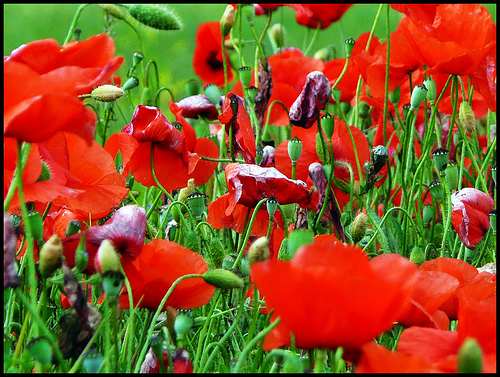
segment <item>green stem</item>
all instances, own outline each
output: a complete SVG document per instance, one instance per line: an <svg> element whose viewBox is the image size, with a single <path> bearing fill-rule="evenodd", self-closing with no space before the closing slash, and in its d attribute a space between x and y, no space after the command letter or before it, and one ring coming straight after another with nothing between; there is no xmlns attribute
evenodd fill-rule
<svg viewBox="0 0 500 377"><path fill-rule="evenodd" d="M69 42L72 38L77 25L79 19L84 8L92 4L83 4L81 5L80 5L76 12L69 30L65 40L63 44L63 46Z"/></svg>
<svg viewBox="0 0 500 377"><path fill-rule="evenodd" d="M319 349L319 348L315 350L315 358L314 373L323 373L324 371L324 366L326 354L326 350L324 349Z"/></svg>
<svg viewBox="0 0 500 377"><path fill-rule="evenodd" d="M319 34L319 32L321 29L322 22L320 21L319 21L312 38L307 48L304 53L304 56L306 56L309 54L317 39Z"/></svg>

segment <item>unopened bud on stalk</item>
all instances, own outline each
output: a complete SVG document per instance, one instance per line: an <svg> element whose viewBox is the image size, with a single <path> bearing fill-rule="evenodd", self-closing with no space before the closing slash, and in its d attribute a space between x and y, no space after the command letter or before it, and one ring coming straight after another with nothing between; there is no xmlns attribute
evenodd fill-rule
<svg viewBox="0 0 500 377"><path fill-rule="evenodd" d="M467 133L471 133L475 131L476 129L476 121L474 113L470 105L467 101L463 101L460 105L459 110L459 118L460 122L464 128Z"/></svg>
<svg viewBox="0 0 500 377"><path fill-rule="evenodd" d="M434 104L437 96L437 89L435 80L431 78L427 78L423 83L423 84L427 89L426 99L432 104Z"/></svg>
<svg viewBox="0 0 500 377"><path fill-rule="evenodd" d="M116 100L124 95L124 89L118 87L113 85L103 85L94 89L91 93L91 97L95 100L103 102L111 102Z"/></svg>
<svg viewBox="0 0 500 377"><path fill-rule="evenodd" d="M230 31L234 24L235 16L235 10L233 6L234 5L229 4L226 8L220 21L221 31L223 38L229 35Z"/></svg>
<svg viewBox="0 0 500 377"><path fill-rule="evenodd" d="M418 108L426 98L427 90L426 86L422 84L415 87L414 88L411 95L410 104L410 110L414 110Z"/></svg>
<svg viewBox="0 0 500 377"><path fill-rule="evenodd" d="M354 243L358 243L364 236L368 227L367 215L365 213L361 212L355 217L351 226L351 236Z"/></svg>
<svg viewBox="0 0 500 377"><path fill-rule="evenodd" d="M368 118L370 110L370 108L368 104L366 102L362 101L359 104L359 113L358 111L359 116L361 119L365 119Z"/></svg>
<svg viewBox="0 0 500 377"><path fill-rule="evenodd" d="M481 373L483 369L482 360L483 353L480 346L475 338L467 337L462 344L459 350L458 355L458 360L457 373Z"/></svg>
<svg viewBox="0 0 500 377"><path fill-rule="evenodd" d="M213 269L207 271L201 276L205 282L214 286L218 288L225 289L239 289L243 288L244 284L242 279L232 272L226 269Z"/></svg>
<svg viewBox="0 0 500 377"><path fill-rule="evenodd" d="M179 313L176 317L174 323L174 329L177 335L184 335L188 333L192 326L194 321L190 313Z"/></svg>
<svg viewBox="0 0 500 377"><path fill-rule="evenodd" d="M119 271L120 267L120 258L112 243L108 239L104 239L98 249L95 260L95 266L98 272L102 275L108 271Z"/></svg>
<svg viewBox="0 0 500 377"><path fill-rule="evenodd" d="M76 234L81 230L82 226L79 220L74 219L70 221L69 222L66 229L65 236L68 237L72 235Z"/></svg>
<svg viewBox="0 0 500 377"><path fill-rule="evenodd" d="M399 86L398 87L391 92L390 92L388 97L390 102L394 105L396 106L399 103L401 95L401 90Z"/></svg>
<svg viewBox="0 0 500 377"><path fill-rule="evenodd" d="M40 274L44 277L48 277L52 275L61 265L62 261L63 247L61 239L55 234L49 238L49 239L43 246L40 252L39 262L39 266Z"/></svg>
<svg viewBox="0 0 500 377"><path fill-rule="evenodd" d="M257 239L250 247L248 253L248 260L250 264L251 264L269 259L270 254L269 247L269 241L267 237L264 236Z"/></svg>
<svg viewBox="0 0 500 377"><path fill-rule="evenodd" d="M239 68L239 76L241 83L242 81L243 88L247 88L250 84L251 80L251 67L247 66L243 66Z"/></svg>
<svg viewBox="0 0 500 377"><path fill-rule="evenodd" d="M86 250L86 246L85 242L86 232L81 236L79 243L75 252L75 266L78 272L82 271L87 267L89 259L88 254Z"/></svg>
<svg viewBox="0 0 500 377"><path fill-rule="evenodd" d="M314 58L317 59L321 60L324 62L330 61L336 58L336 50L334 46L330 44L330 46L323 48L319 50L314 54Z"/></svg>
<svg viewBox="0 0 500 377"><path fill-rule="evenodd" d="M279 48L283 46L284 45L285 33L284 27L279 23L277 23L272 26L269 32L271 37L274 41L275 42L277 47Z"/></svg>
<svg viewBox="0 0 500 377"><path fill-rule="evenodd" d="M241 7L241 11L242 13L246 18L249 23L252 23L255 17L255 8L253 4L242 4Z"/></svg>
<svg viewBox="0 0 500 377"><path fill-rule="evenodd" d="M288 146L288 153L292 163L297 163L297 162L301 155L302 149L302 141L296 136L295 136L289 141Z"/></svg>
<svg viewBox="0 0 500 377"><path fill-rule="evenodd" d="M421 247L417 246L414 246L410 254L410 260L419 266L425 262L425 255Z"/></svg>
<svg viewBox="0 0 500 377"><path fill-rule="evenodd" d="M182 24L179 18L170 10L164 6L159 4L144 4L141 3L137 4L128 5L129 13L132 17L142 24L157 30L179 30L182 28Z"/></svg>

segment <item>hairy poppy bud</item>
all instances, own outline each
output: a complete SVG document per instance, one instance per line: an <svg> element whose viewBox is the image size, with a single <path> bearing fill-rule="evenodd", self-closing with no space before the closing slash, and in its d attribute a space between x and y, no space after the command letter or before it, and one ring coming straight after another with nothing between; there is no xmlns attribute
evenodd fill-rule
<svg viewBox="0 0 500 377"><path fill-rule="evenodd" d="M220 239L216 237L217 238L212 238L211 242L207 244L204 250L204 256L206 260L208 265L210 269L217 268L221 268L223 264L223 261L226 255L224 247ZM230 267L234 264L234 259L233 262Z"/></svg>
<svg viewBox="0 0 500 377"><path fill-rule="evenodd" d="M297 162L301 155L302 151L302 142L299 138L295 136L289 141L288 146L288 153L290 158L292 162L292 164Z"/></svg>
<svg viewBox="0 0 500 377"><path fill-rule="evenodd" d="M423 84L427 89L426 97L428 101L432 104L434 104L437 96L437 89L435 80L431 78L427 78L423 83Z"/></svg>
<svg viewBox="0 0 500 377"><path fill-rule="evenodd" d="M418 108L426 98L427 90L426 86L422 84L415 87L414 88L411 95L410 104L410 110L414 110Z"/></svg>
<svg viewBox="0 0 500 377"><path fill-rule="evenodd" d="M410 254L410 260L419 266L425 262L425 255L421 247L417 246L414 246Z"/></svg>
<svg viewBox="0 0 500 377"><path fill-rule="evenodd" d="M440 172L444 171L446 169L449 157L449 151L446 149L441 147L436 149L432 152L433 160L435 164L437 170Z"/></svg>
<svg viewBox="0 0 500 377"><path fill-rule="evenodd" d="M251 81L251 67L247 66L243 66L239 68L239 76L241 83L242 81L243 88L247 88L249 85Z"/></svg>
<svg viewBox="0 0 500 377"><path fill-rule="evenodd" d="M336 50L334 46L330 44L330 46L323 48L319 50L314 54L314 58L320 60L324 61L322 62L327 62L336 58Z"/></svg>
<svg viewBox="0 0 500 377"><path fill-rule="evenodd" d="M221 31L222 36L225 37L229 35L230 31L234 24L235 16L235 10L233 6L234 5L229 4L226 8L220 21Z"/></svg>
<svg viewBox="0 0 500 377"><path fill-rule="evenodd" d="M242 289L244 285L243 280L231 271L224 269L213 269L207 271L201 276L205 282L214 286L218 288L225 289Z"/></svg>
<svg viewBox="0 0 500 377"><path fill-rule="evenodd" d="M278 254L278 260L290 260L291 258L291 256L288 251L288 238L284 238L280 246L280 248Z"/></svg>
<svg viewBox="0 0 500 377"><path fill-rule="evenodd" d="M98 249L95 260L95 266L98 272L102 275L107 271L118 271L120 268L120 258L112 243L108 239L104 239L101 243Z"/></svg>
<svg viewBox="0 0 500 377"><path fill-rule="evenodd" d="M60 238L55 233L43 246L40 252L39 262L39 266L40 274L44 277L49 277L60 267L62 262L63 248L62 242Z"/></svg>
<svg viewBox="0 0 500 377"><path fill-rule="evenodd" d="M109 15L115 18L120 20L125 18L126 12L119 6L115 4L99 4L100 7Z"/></svg>
<svg viewBox="0 0 500 377"><path fill-rule="evenodd" d="M476 129L476 121L474 113L470 105L467 101L463 101L460 105L459 110L459 119L466 132L471 133L475 131Z"/></svg>
<svg viewBox="0 0 500 377"><path fill-rule="evenodd" d="M263 236L256 240L250 247L248 251L248 260L251 265L252 263L268 260L270 255L269 248L269 241L267 237Z"/></svg>
<svg viewBox="0 0 500 377"><path fill-rule="evenodd" d="M274 41L276 45L277 49L283 46L284 45L285 33L284 27L279 23L277 23L272 26L269 32L269 34Z"/></svg>
<svg viewBox="0 0 500 377"><path fill-rule="evenodd" d="M41 182L50 180L51 176L51 172L49 167L45 161L41 160L42 165L42 169L40 174L36 182Z"/></svg>
<svg viewBox="0 0 500 377"><path fill-rule="evenodd" d="M475 338L467 337L462 344L459 350L458 355L458 362L457 373L481 373L483 369L482 360L483 353L480 346Z"/></svg>
<svg viewBox="0 0 500 377"><path fill-rule="evenodd" d="M129 12L130 15L139 22L144 25L159 30L179 30L182 28L182 24L179 18L173 12L173 11L162 5L158 4L144 4L140 3L138 4L133 4L128 6Z"/></svg>
<svg viewBox="0 0 500 377"><path fill-rule="evenodd" d="M91 97L97 101L106 102L111 102L116 100L124 95L124 91L123 89L113 85L103 85L94 89L91 93Z"/></svg>
<svg viewBox="0 0 500 377"><path fill-rule="evenodd" d="M364 236L368 227L367 215L365 213L361 212L355 217L351 226L351 236L354 243L358 243Z"/></svg>

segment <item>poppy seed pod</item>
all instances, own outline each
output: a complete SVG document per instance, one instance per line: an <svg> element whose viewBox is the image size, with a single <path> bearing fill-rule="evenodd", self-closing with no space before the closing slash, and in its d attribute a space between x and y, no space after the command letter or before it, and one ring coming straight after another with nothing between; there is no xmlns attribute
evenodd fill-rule
<svg viewBox="0 0 500 377"><path fill-rule="evenodd" d="M82 227L81 222L76 219L74 219L70 221L69 222L66 229L65 236L68 237L72 235L76 234L80 231Z"/></svg>
<svg viewBox="0 0 500 377"><path fill-rule="evenodd" d="M130 90L138 86L139 84L139 79L135 76L131 76L124 84L122 88L124 90Z"/></svg>
<svg viewBox="0 0 500 377"><path fill-rule="evenodd" d="M328 113L326 113L321 119L321 123L323 130L325 134L328 139L331 139L332 136L334 131L335 119L332 114Z"/></svg>
<svg viewBox="0 0 500 377"><path fill-rule="evenodd" d="M482 352L481 348L476 339L471 337L467 337L463 342L458 352L458 360L457 373L481 373L483 368L482 363L483 352Z"/></svg>
<svg viewBox="0 0 500 377"><path fill-rule="evenodd" d="M174 329L176 334L179 335L183 335L187 334L192 327L194 321L191 315L187 313L179 313L176 317L174 323Z"/></svg>
<svg viewBox="0 0 500 377"><path fill-rule="evenodd" d="M188 205L190 209L193 216L197 218L201 216L206 209L207 207L205 201L205 199L206 195L197 191L194 192L188 195L187 199Z"/></svg>
<svg viewBox="0 0 500 377"><path fill-rule="evenodd" d="M434 181L429 184L429 187L431 194L435 199L440 200L443 198L444 192L443 187L440 181Z"/></svg>
<svg viewBox="0 0 500 377"><path fill-rule="evenodd" d="M220 99L221 95L219 90L216 84L212 83L211 83L204 85L204 91L206 96L214 106L215 104L216 106L220 104Z"/></svg>
<svg viewBox="0 0 500 377"><path fill-rule="evenodd" d="M435 80L431 78L426 78L428 79L424 80L423 84L427 89L426 97L428 101L432 104L434 104L437 96L437 89Z"/></svg>
<svg viewBox="0 0 500 377"><path fill-rule="evenodd" d="M230 31L234 24L235 16L235 10L233 6L234 5L229 4L226 8L220 21L221 29L221 33L224 38L228 35L229 35Z"/></svg>
<svg viewBox="0 0 500 377"><path fill-rule="evenodd" d="M277 199L273 196L271 196L266 202L266 207L270 218L273 218L275 213L277 209L278 203Z"/></svg>
<svg viewBox="0 0 500 377"><path fill-rule="evenodd" d="M133 53L132 59L132 63L133 67L137 66L144 58L144 54L142 52L138 51L137 51Z"/></svg>
<svg viewBox="0 0 500 377"><path fill-rule="evenodd" d="M301 155L302 151L302 141L296 136L294 136L290 141L288 144L288 154L292 162L292 164L297 162Z"/></svg>
<svg viewBox="0 0 500 377"><path fill-rule="evenodd" d="M415 87L414 88L411 95L410 104L410 110L414 110L418 108L422 103L425 99L427 94L427 90L426 86L422 84Z"/></svg>
<svg viewBox="0 0 500 377"><path fill-rule="evenodd" d="M247 90L249 99L251 103L255 103L255 99L258 93L258 88L255 86L249 86Z"/></svg>
<svg viewBox="0 0 500 377"><path fill-rule="evenodd" d="M91 92L91 96L94 100L104 102L111 102L116 100L124 95L124 89L118 87L113 85L103 85L96 88Z"/></svg>
<svg viewBox="0 0 500 377"><path fill-rule="evenodd" d="M62 240L55 234L49 238L49 239L43 246L40 252L39 265L40 274L44 277L48 277L52 275L61 265L62 261L63 249Z"/></svg>
<svg viewBox="0 0 500 377"><path fill-rule="evenodd" d="M250 247L248 251L248 260L250 264L263 261L268 260L270 255L269 246L269 241L267 237L264 236L259 238L255 241L253 243Z"/></svg>
<svg viewBox="0 0 500 377"><path fill-rule="evenodd" d="M179 18L173 12L173 11L160 4L144 4L141 3L137 4L128 5L129 13L130 15L139 22L144 25L159 30L179 30L182 28L182 24Z"/></svg>
<svg viewBox="0 0 500 377"><path fill-rule="evenodd" d="M347 39L344 44L346 57L350 57L350 56L355 44L355 40L351 37Z"/></svg>
<svg viewBox="0 0 500 377"><path fill-rule="evenodd" d="M449 155L449 151L446 149L441 147L436 149L432 152L433 160L435 164L436 169L440 172L444 171L446 168L448 163Z"/></svg>
<svg viewBox="0 0 500 377"><path fill-rule="evenodd" d="M458 179L459 181L458 172L458 168L457 164L453 163L448 163L445 170L445 178L447 183L450 190L455 191L458 187Z"/></svg>
<svg viewBox="0 0 500 377"><path fill-rule="evenodd" d="M117 270L106 270L102 275L102 284L103 290L108 298L116 298L119 294L122 287L125 276L121 272Z"/></svg>
<svg viewBox="0 0 500 377"><path fill-rule="evenodd" d="M226 289L239 289L243 288L244 284L243 280L234 273L229 270L225 269L213 269L207 271L201 275L202 278L205 282L214 286L217 288Z"/></svg>
<svg viewBox="0 0 500 377"><path fill-rule="evenodd" d="M239 68L239 77L241 82L243 86L243 88L247 88L249 85L251 81L251 67L247 66L243 66Z"/></svg>
<svg viewBox="0 0 500 377"><path fill-rule="evenodd" d="M459 119L466 132L471 133L475 131L476 129L476 121L474 113L470 105L467 101L463 101L460 105L459 110Z"/></svg>

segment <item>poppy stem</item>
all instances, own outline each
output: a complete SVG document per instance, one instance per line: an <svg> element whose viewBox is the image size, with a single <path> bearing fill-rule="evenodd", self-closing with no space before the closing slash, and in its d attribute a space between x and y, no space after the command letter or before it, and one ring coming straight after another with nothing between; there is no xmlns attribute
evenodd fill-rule
<svg viewBox="0 0 500 377"><path fill-rule="evenodd" d="M318 25L315 30L310 42L304 53L304 56L308 56L318 37L319 33L320 29L321 31L322 22L320 21L319 20Z"/></svg>
<svg viewBox="0 0 500 377"><path fill-rule="evenodd" d="M84 4L80 5L76 12L69 30L65 40L63 43L63 46L69 42L71 41L79 19L83 10L89 5L92 5L90 4Z"/></svg>
<svg viewBox="0 0 500 377"><path fill-rule="evenodd" d="M323 373L324 371L324 367L326 355L326 350L324 349L316 349L315 352L315 356L314 373Z"/></svg>

